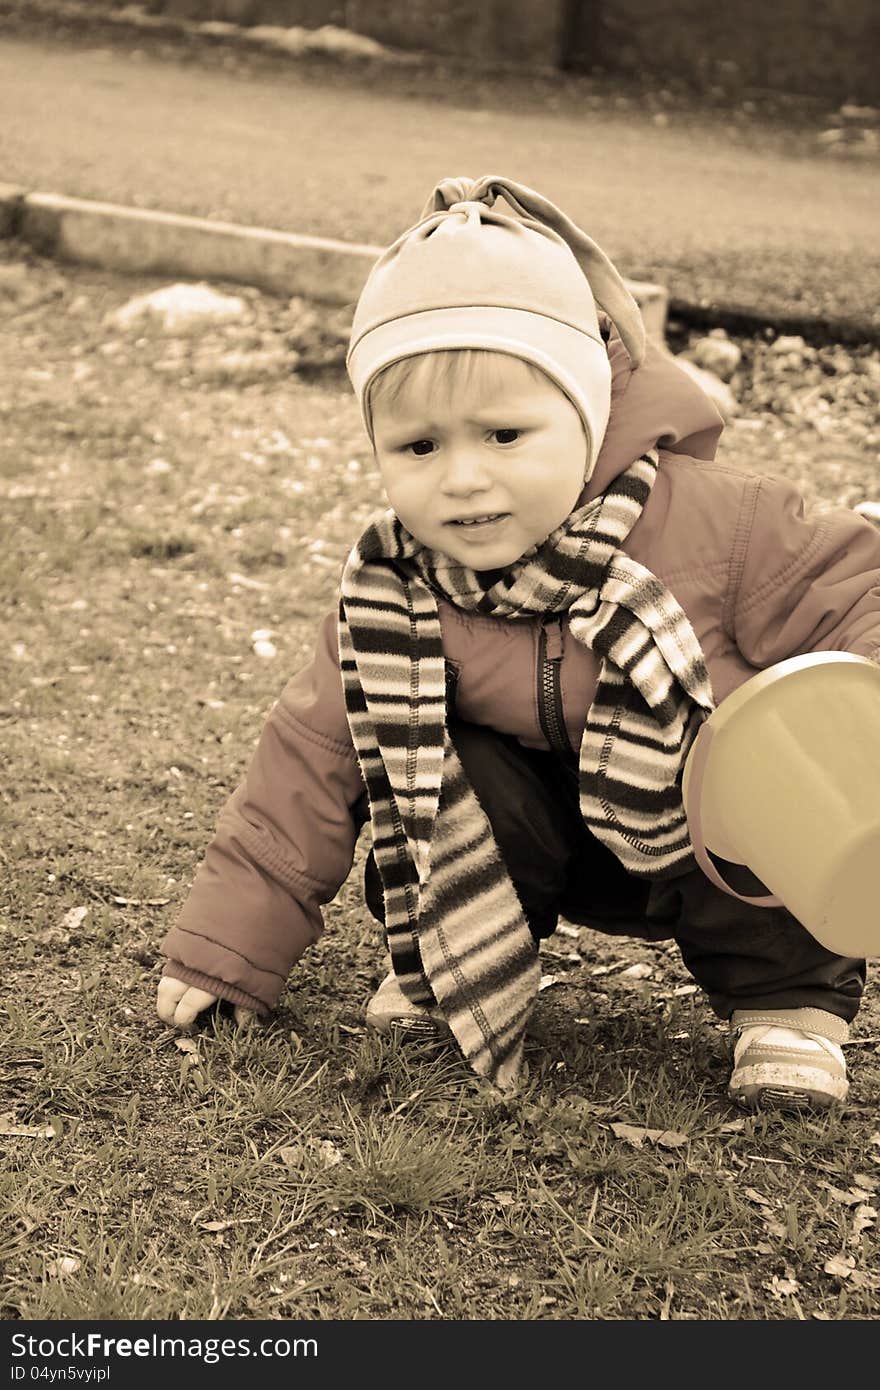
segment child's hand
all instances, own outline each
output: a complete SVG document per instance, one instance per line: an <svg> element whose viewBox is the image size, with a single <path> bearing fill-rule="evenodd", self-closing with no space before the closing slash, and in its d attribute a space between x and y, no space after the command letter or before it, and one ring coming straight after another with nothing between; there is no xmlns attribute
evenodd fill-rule
<svg viewBox="0 0 880 1390"><path fill-rule="evenodd" d="M159 981L156 1004L157 1012L161 1020L170 1026L182 1029L190 1028L198 1015L218 1001L218 996L190 986L174 978L164 977ZM233 1012L238 1026L248 1026L255 1016L252 1010L236 1005Z"/></svg>

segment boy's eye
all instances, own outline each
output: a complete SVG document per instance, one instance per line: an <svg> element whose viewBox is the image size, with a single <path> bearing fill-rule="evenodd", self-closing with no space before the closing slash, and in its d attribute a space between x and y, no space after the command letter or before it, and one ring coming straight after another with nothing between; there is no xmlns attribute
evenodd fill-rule
<svg viewBox="0 0 880 1390"><path fill-rule="evenodd" d="M433 441L426 439L420 439L412 442L406 446L406 450L410 451L418 457L422 457L426 456L433 451L434 446Z"/></svg>
<svg viewBox="0 0 880 1390"><path fill-rule="evenodd" d="M522 432L518 429L514 428L501 428L493 431L494 437L499 444L508 444L516 442Z"/></svg>

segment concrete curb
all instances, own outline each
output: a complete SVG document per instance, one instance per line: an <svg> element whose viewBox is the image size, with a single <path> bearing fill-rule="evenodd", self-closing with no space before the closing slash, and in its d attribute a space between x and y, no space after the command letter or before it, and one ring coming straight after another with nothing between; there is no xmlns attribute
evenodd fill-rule
<svg viewBox="0 0 880 1390"><path fill-rule="evenodd" d="M298 296L335 306L355 303L372 265L384 248L283 232L37 192L0 184L0 236L17 236L43 254L62 260L124 272L220 280L253 285L276 294ZM664 340L669 294L664 287L648 282L628 281L628 287L640 306L648 335Z"/></svg>

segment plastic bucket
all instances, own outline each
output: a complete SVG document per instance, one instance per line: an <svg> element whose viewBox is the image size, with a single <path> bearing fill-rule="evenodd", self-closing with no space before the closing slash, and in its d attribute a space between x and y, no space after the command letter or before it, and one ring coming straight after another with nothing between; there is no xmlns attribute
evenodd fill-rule
<svg viewBox="0 0 880 1390"><path fill-rule="evenodd" d="M682 796L696 858L704 872L718 886L742 900L764 906L784 905L821 944L836 954L859 957L880 955L880 668L866 659L837 651L794 657L757 674L722 702L702 726L685 762ZM744 865L768 891L748 896L730 886L731 868Z"/></svg>

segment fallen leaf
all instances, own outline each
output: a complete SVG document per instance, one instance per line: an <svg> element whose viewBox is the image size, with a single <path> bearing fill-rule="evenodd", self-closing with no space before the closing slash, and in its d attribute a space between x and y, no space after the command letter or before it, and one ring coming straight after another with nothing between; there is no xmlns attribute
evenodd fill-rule
<svg viewBox="0 0 880 1390"><path fill-rule="evenodd" d="M872 1192L853 1186L846 1190L834 1186L826 1180L820 1180L817 1185L830 1193L834 1201L844 1205L854 1206L868 1201Z"/></svg>
<svg viewBox="0 0 880 1390"><path fill-rule="evenodd" d="M283 1163L289 1166L297 1166L302 1163L304 1155L302 1145L297 1144L289 1146L283 1146L277 1150L277 1154Z"/></svg>
<svg viewBox="0 0 880 1390"><path fill-rule="evenodd" d="M238 1225L249 1224L256 1224L256 1218L240 1218L233 1219L199 1222L199 1229L214 1233L222 1232Z"/></svg>
<svg viewBox="0 0 880 1390"><path fill-rule="evenodd" d="M665 1130L657 1134L656 1131L649 1131L649 1137L661 1147L666 1148L677 1148L689 1143L689 1136L681 1132Z"/></svg>
<svg viewBox="0 0 880 1390"><path fill-rule="evenodd" d="M172 899L166 898L132 899L120 896L114 896L112 900L116 905L131 906L160 906L169 904Z"/></svg>
<svg viewBox="0 0 880 1390"><path fill-rule="evenodd" d="M542 976L539 986L539 992L563 982L563 977L555 975L550 974Z"/></svg>
<svg viewBox="0 0 880 1390"><path fill-rule="evenodd" d="M869 1229L875 1225L878 1213L875 1207L866 1204L857 1207L853 1219L853 1238L857 1239L863 1231Z"/></svg>
<svg viewBox="0 0 880 1390"><path fill-rule="evenodd" d="M335 1144L329 1140L309 1140L309 1147L315 1149L324 1167L331 1167L335 1166L343 1161L343 1155Z"/></svg>
<svg viewBox="0 0 880 1390"><path fill-rule="evenodd" d="M753 1202L762 1206L772 1207L773 1203L768 1198L752 1187L747 1187L744 1191L744 1195Z"/></svg>
<svg viewBox="0 0 880 1390"><path fill-rule="evenodd" d="M620 978L646 979L654 973L654 967L646 963L638 962L626 968L620 972Z"/></svg>
<svg viewBox="0 0 880 1390"><path fill-rule="evenodd" d="M782 1297L792 1296L798 1292L800 1287L797 1281L793 1278L784 1278L774 1275L771 1280L765 1282L763 1287L770 1292L772 1296L778 1299Z"/></svg>
<svg viewBox="0 0 880 1390"><path fill-rule="evenodd" d="M556 961L563 961L570 964L583 964L583 958L577 950L559 951L553 950L545 947L541 954L543 959L550 959Z"/></svg>
<svg viewBox="0 0 880 1390"><path fill-rule="evenodd" d="M10 1112L0 1116L0 1136L19 1137L28 1137L51 1138L55 1137L55 1129L52 1124L44 1125L27 1125L16 1122L12 1113Z"/></svg>
<svg viewBox="0 0 880 1390"><path fill-rule="evenodd" d="M648 1132L643 1128L632 1126L625 1123L613 1123L609 1126L616 1137L638 1148L642 1147Z"/></svg>
<svg viewBox="0 0 880 1390"><path fill-rule="evenodd" d="M70 942L70 934L59 926L53 926L40 931L34 934L34 940L43 945L68 945Z"/></svg>
<svg viewBox="0 0 880 1390"><path fill-rule="evenodd" d="M872 1194L876 1191L878 1185L878 1181L870 1175L861 1173L854 1173L853 1177L855 1184Z"/></svg>
<svg viewBox="0 0 880 1390"><path fill-rule="evenodd" d="M689 1142L689 1136L680 1132L645 1128L622 1123L612 1123L610 1127L615 1136L636 1147L642 1147L645 1140L655 1143L664 1148L677 1148Z"/></svg>
<svg viewBox="0 0 880 1390"><path fill-rule="evenodd" d="M47 1271L49 1277L62 1277L76 1272L81 1266L80 1260L71 1256L64 1256L48 1264Z"/></svg>
<svg viewBox="0 0 880 1390"><path fill-rule="evenodd" d="M824 1272L831 1274L844 1279L850 1278L855 1267L855 1261L854 1257L842 1254L833 1257L826 1261L824 1267Z"/></svg>
<svg viewBox="0 0 880 1390"><path fill-rule="evenodd" d="M63 928L69 931L74 930L80 926L90 910L88 906L82 906L70 909L64 916L62 924Z"/></svg>
<svg viewBox="0 0 880 1390"><path fill-rule="evenodd" d="M777 1240L784 1240L788 1237L789 1233L785 1225L773 1217L771 1213L763 1212L762 1214L764 1221L767 1234L776 1237Z"/></svg>

